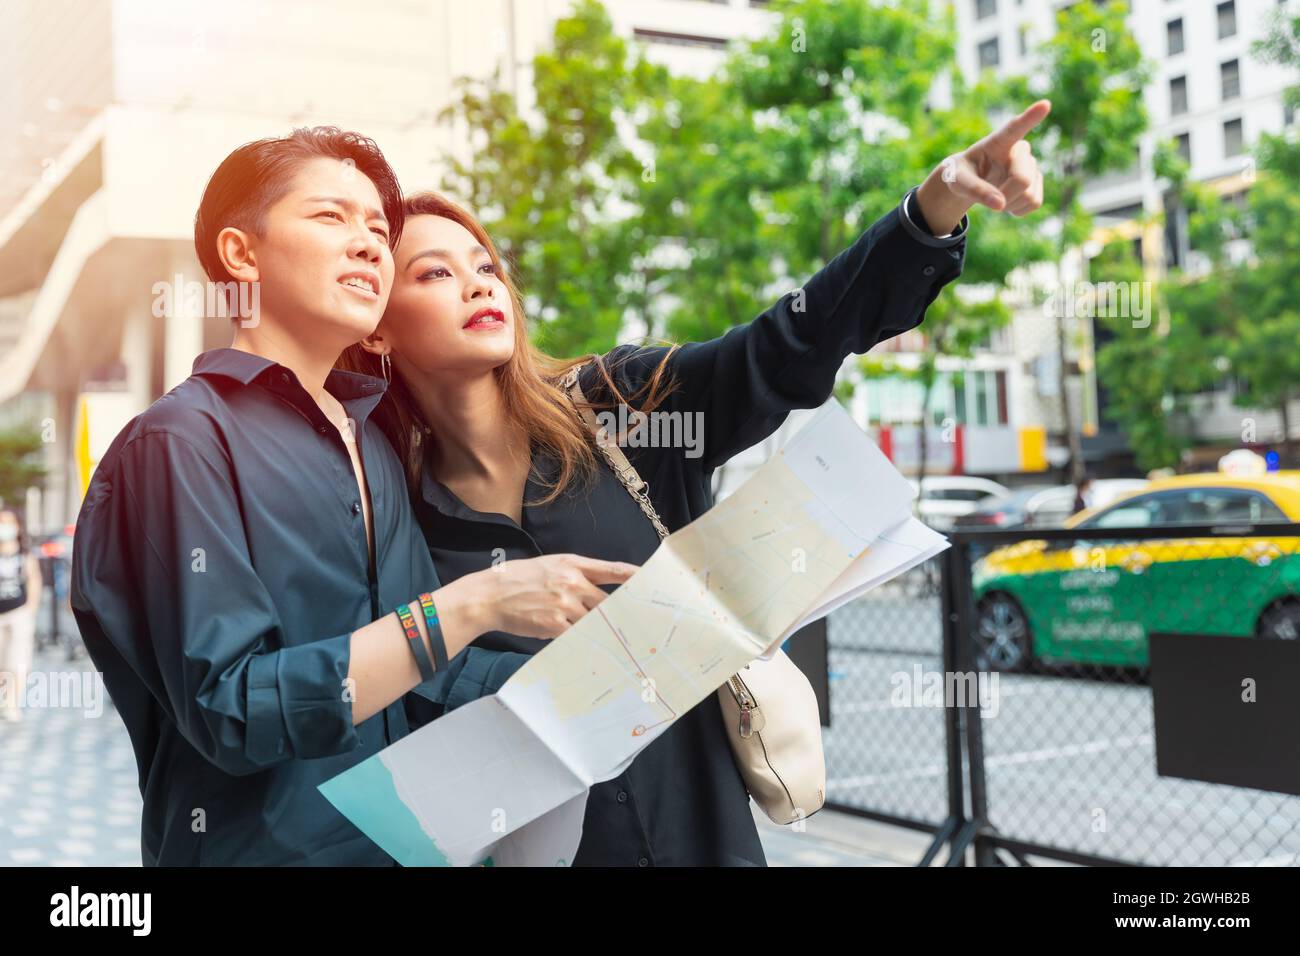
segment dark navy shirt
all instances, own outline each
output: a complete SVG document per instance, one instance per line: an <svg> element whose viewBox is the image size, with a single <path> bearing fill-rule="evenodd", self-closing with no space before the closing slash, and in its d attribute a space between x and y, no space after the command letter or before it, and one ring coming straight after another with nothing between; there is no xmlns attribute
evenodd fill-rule
<svg viewBox="0 0 1300 956"><path fill-rule="evenodd" d="M789 294L752 321L712 341L685 344L668 359L667 370L675 386L658 411L701 416L703 443L699 448L627 447L623 450L648 485L648 495L670 532L685 525L712 507L712 473L730 457L773 434L793 409L817 407L828 399L845 358L918 325L941 289L962 273L968 220L949 237L934 237L909 195L806 283L801 295ZM623 773L590 789L576 865L763 865L765 861L744 783L732 757L716 693L711 694L645 747ZM524 506L520 525L504 515L481 513L469 507L426 469L416 510L443 582L501 561L566 551L641 565L661 544L649 520L603 460L593 487L572 486L552 504ZM431 698L448 710L495 690L547 642L491 631L479 637L432 685ZM622 346L604 358L624 396L645 385L666 353L666 348ZM524 502L544 496L544 479L555 477L556 462L535 451ZM610 400L597 371L589 365L581 377L584 392L591 400Z"/></svg>
<svg viewBox="0 0 1300 956"><path fill-rule="evenodd" d="M267 359L227 347L200 354L191 376L126 425L102 459L91 482L76 526L71 602L83 639L131 736L143 799L142 854L145 865L393 865L393 861L334 808L316 787L404 736L409 730L403 699L354 727L348 675L350 633L439 584L425 542L414 522L398 457L370 415L386 389L383 380L334 370L325 388L346 407L364 464L373 516L375 559L371 565L359 487L344 440L290 370Z"/></svg>

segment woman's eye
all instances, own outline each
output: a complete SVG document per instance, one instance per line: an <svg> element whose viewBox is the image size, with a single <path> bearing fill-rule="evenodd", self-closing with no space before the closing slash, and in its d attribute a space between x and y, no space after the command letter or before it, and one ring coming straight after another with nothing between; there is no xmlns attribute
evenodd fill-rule
<svg viewBox="0 0 1300 956"><path fill-rule="evenodd" d="M377 234L387 243L389 238L387 232L380 228L376 227L371 230Z"/></svg>
<svg viewBox="0 0 1300 956"><path fill-rule="evenodd" d="M480 271L486 270L490 274L496 274L496 269L495 265L491 263L487 263L480 267Z"/></svg>
<svg viewBox="0 0 1300 956"><path fill-rule="evenodd" d="M339 213L335 211L331 211L327 210L322 212L317 215L320 216L332 216L336 218L340 221L343 221L343 216Z"/></svg>
<svg viewBox="0 0 1300 956"><path fill-rule="evenodd" d="M445 267L435 267L418 277L422 280L450 275L450 273Z"/></svg>

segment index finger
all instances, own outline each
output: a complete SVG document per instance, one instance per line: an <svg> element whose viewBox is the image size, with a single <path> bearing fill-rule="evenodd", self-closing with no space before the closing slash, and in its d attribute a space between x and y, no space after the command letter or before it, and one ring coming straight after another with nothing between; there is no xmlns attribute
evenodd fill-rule
<svg viewBox="0 0 1300 956"><path fill-rule="evenodd" d="M1050 100L1042 99L1033 104L1018 116L1007 122L1003 127L986 137L986 144L1000 146L1008 148L1016 142L1022 139L1049 114L1051 107Z"/></svg>
<svg viewBox="0 0 1300 956"><path fill-rule="evenodd" d="M639 570L638 566L624 562L610 561L592 558L580 555L572 555L573 563L582 574L592 583L597 585L606 584L620 584L626 581Z"/></svg>

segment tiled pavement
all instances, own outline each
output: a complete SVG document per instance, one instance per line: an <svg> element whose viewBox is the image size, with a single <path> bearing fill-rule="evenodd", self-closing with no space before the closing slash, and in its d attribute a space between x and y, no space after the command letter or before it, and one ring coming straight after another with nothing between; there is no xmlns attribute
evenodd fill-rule
<svg viewBox="0 0 1300 956"><path fill-rule="evenodd" d="M28 708L18 724L0 720L0 866L139 866L141 861L139 835L141 805L135 762L127 733L115 709L106 700L98 717L78 709ZM61 672L91 669L86 658L68 662L62 654L46 649L38 653L32 669Z"/></svg>
<svg viewBox="0 0 1300 956"><path fill-rule="evenodd" d="M139 830L141 807L135 762L127 734L115 709L107 701L97 718L73 709L28 709L19 724L0 720L0 866L140 866ZM772 824L755 809L755 817L770 866L911 866L925 850L925 836L825 810L808 819L802 832ZM51 671L89 670L88 660L66 661L61 653L48 649L39 652L33 668Z"/></svg>
<svg viewBox="0 0 1300 956"><path fill-rule="evenodd" d="M751 803L769 866L818 867L914 866L924 855L931 839L929 834L870 821L850 814L824 809L806 820L803 832L772 823Z"/></svg>

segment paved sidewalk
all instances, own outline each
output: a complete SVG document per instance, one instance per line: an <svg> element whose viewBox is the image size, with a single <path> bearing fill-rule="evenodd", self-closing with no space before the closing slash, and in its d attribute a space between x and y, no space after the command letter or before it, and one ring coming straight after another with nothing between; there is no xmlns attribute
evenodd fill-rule
<svg viewBox="0 0 1300 956"><path fill-rule="evenodd" d="M74 708L28 708L18 724L0 720L0 866L140 866L140 800L135 759L125 727L105 694L99 716ZM86 657L69 662L62 651L46 648L37 653L32 672L59 673L93 671Z"/></svg>
<svg viewBox="0 0 1300 956"><path fill-rule="evenodd" d="M107 698L97 718L72 708L30 708L21 723L0 722L0 866L140 866L139 834L141 806L135 763L126 730ZM802 831L773 824L751 803L770 866L914 866L928 846L928 835L825 809L804 822ZM47 648L38 653L33 669L49 672L90 671L87 658L69 662L60 651Z"/></svg>
<svg viewBox="0 0 1300 956"><path fill-rule="evenodd" d="M803 822L803 831L773 823L750 801L769 865L803 867L906 866L914 866L923 857L931 838L929 834L884 824L843 812L823 809Z"/></svg>

